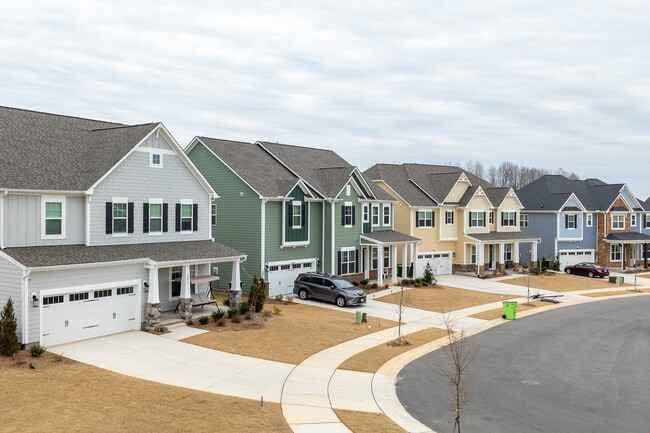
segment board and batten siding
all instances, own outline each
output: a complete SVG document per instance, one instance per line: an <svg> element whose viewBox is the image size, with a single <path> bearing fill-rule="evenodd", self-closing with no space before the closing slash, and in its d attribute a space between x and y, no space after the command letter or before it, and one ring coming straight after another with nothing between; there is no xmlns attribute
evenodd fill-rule
<svg viewBox="0 0 650 433"><path fill-rule="evenodd" d="M44 272L34 272L30 274L28 293L37 293L41 290L52 289L59 289L64 290L74 287L82 288L108 284L121 281L142 280L148 279L148 270L144 269L143 264L126 264L128 265L107 266ZM40 341L40 309L29 306L28 310L29 318L29 343ZM140 321L144 316L144 307L146 303L146 298L141 302ZM142 299L144 293L139 293ZM141 289L136 286L136 291Z"/></svg>
<svg viewBox="0 0 650 433"><path fill-rule="evenodd" d="M22 274L22 270L12 263L0 257L0 309L4 308L9 298L11 298L13 302L14 310L17 321L17 333L19 337L19 340L22 340L22 329L23 324L22 315L22 307L23 303L21 295Z"/></svg>
<svg viewBox="0 0 650 433"><path fill-rule="evenodd" d="M85 240L85 197L77 196L65 196L65 216L64 220L65 238L61 239L42 239L42 222L44 217L42 207L42 195L19 195L9 194L4 199L5 247L43 246L83 244Z"/></svg>
<svg viewBox="0 0 650 433"><path fill-rule="evenodd" d="M279 202L268 202L266 206L266 241L265 258L266 262L281 261L299 260L307 258L321 257L322 247L322 202L309 202L309 227L310 231L309 244L305 246L287 247L281 249L282 229L282 209L283 203Z"/></svg>
<svg viewBox="0 0 650 433"><path fill-rule="evenodd" d="M159 168L149 166L149 152L135 151L101 182L95 189L91 204L91 245L111 245L129 243L144 243L203 240L210 238L210 198L208 193L176 154L162 154L163 166ZM124 197L134 204L134 232L124 236L106 234L106 202L112 202L113 197ZM168 203L168 231L161 234L144 233L143 228L143 204L148 203L151 198L162 199L162 203ZM198 204L198 230L187 233L175 232L176 204L189 199L193 200L193 204Z"/></svg>
<svg viewBox="0 0 650 433"><path fill-rule="evenodd" d="M188 154L190 159L210 184L220 197L214 201L217 208L217 225L212 227L212 234L216 241L247 255L247 260L241 264L240 273L243 288L248 289L252 282L253 275L262 276L263 268L261 264L261 211L262 201L257 193L253 190L225 165L202 145L198 144ZM222 263L214 266L218 266L220 279L217 283L217 288L226 289L231 279L232 267L230 263ZM269 208L274 202L268 202L266 211L268 217Z"/></svg>

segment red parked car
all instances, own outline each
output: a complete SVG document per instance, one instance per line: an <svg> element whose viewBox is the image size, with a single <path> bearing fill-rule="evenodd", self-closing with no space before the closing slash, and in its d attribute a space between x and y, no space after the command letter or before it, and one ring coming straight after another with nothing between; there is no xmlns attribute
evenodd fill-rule
<svg viewBox="0 0 650 433"><path fill-rule="evenodd" d="M595 277L603 278L609 276L609 270L596 263L591 263L584 262L573 265L565 266L564 271L568 274L573 274L585 276L592 278Z"/></svg>

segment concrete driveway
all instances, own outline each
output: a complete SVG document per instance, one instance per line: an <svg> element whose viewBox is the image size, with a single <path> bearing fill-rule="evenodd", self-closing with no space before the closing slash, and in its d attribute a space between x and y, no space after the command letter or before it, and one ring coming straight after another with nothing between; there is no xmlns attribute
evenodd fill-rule
<svg viewBox="0 0 650 433"><path fill-rule="evenodd" d="M609 432L646 433L650 424L650 375L647 368L650 363L650 296L634 296L557 309L534 315L498 326L470 338L469 343L480 350L471 367L469 401L462 415L462 430L467 433L564 432L580 433ZM409 364L399 373L396 385L398 398L412 416L437 432L452 431L454 413L450 406L450 387L436 370L436 364L449 362L444 360L445 352L439 349Z"/></svg>

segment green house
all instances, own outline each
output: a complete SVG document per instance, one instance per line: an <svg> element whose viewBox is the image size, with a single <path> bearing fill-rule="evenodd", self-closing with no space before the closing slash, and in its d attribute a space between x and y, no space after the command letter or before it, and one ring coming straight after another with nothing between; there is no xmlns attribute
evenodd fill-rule
<svg viewBox="0 0 650 433"><path fill-rule="evenodd" d="M366 181L360 171L331 150L320 149L265 142L250 143L201 137L196 137L186 149L187 155L219 195L212 203L212 232L215 240L247 254L247 260L241 264L241 283L243 289L248 290L255 275L269 282L269 297L292 293L293 282L300 273L315 271L341 275L352 281L366 279L396 281L397 245L420 242L419 240L393 231L393 206L395 202L388 194ZM231 284L230 269L215 269L219 273L221 285Z"/></svg>

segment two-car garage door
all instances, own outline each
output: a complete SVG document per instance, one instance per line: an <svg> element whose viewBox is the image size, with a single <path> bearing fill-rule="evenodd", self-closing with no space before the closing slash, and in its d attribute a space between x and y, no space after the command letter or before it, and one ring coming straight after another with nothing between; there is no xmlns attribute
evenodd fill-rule
<svg viewBox="0 0 650 433"><path fill-rule="evenodd" d="M316 272L317 268L317 259L307 259L289 263L283 262L268 263L269 298L273 298L276 296L289 294L293 292L294 281L300 273L312 272Z"/></svg>
<svg viewBox="0 0 650 433"><path fill-rule="evenodd" d="M42 345L49 346L121 332L140 328L137 318L138 303L136 298L137 286L133 285L85 290L81 289L56 291L54 294L49 291L41 296L42 310Z"/></svg>

